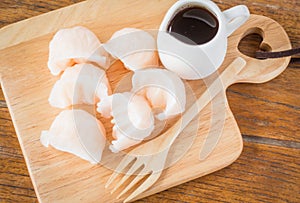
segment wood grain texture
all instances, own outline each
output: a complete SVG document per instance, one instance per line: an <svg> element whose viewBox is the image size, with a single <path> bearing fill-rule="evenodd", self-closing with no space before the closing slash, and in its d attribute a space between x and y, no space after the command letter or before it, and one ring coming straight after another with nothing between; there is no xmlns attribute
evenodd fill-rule
<svg viewBox="0 0 300 203"><path fill-rule="evenodd" d="M233 202L299 202L300 199L298 194L300 177L299 174L299 150L254 143L249 142L245 142L242 154L238 160L228 167L212 174L186 183L149 197L144 200L136 201L140 203L145 202Z"/></svg>
<svg viewBox="0 0 300 203"><path fill-rule="evenodd" d="M299 81L297 84L297 78L299 78L299 65L291 64L288 69L276 79L268 83L257 85L242 84L235 85L229 89L228 94L230 105L235 115L238 115L237 120L243 134L246 134L246 146L240 159L230 167L221 171L205 177L185 184L142 200L146 202L162 200L168 202L176 200L180 202L184 202L231 201L275 201L273 200L299 202L299 196L295 195L299 189L299 177L293 173L293 170L299 173L299 136L296 131L299 127L299 87ZM34 196L29 178L23 182L24 186L13 187L15 178L5 175L6 171L12 169L15 174L26 174L26 169L24 163L22 164L22 153L18 150L18 143L8 113L2 114L2 109L8 112L2 96L1 99L1 133L10 136L1 136L1 164L6 165L10 163L9 167L1 167L1 180L8 180L6 185L1 185L1 199L8 202L29 202L36 201L30 196ZM299 13L296 12L297 4L296 0L282 3L275 1L258 1L254 2L250 1L244 1L253 13L269 16L280 22L286 29L294 46L299 46L299 31L295 22L299 22ZM268 169L274 162L279 164L274 164L276 172L275 181L268 178L270 171ZM223 1L218 3L222 8L227 8L240 2L229 1ZM291 191L284 190L279 186L286 182ZM24 192L22 188L28 188L31 192L25 199ZM57 6L63 6L69 3L68 1L61 1ZM252 161L249 160L256 160L258 155L261 155L261 161ZM277 10L278 5L284 5L284 9ZM271 145L282 145L287 148L271 146ZM30 5L39 4L39 2L32 1ZM271 123L271 128L268 128L270 125L263 125L267 122ZM25 8L25 13L30 13L35 14L34 11L28 12ZM274 83L276 86L273 91L269 92L273 87ZM282 129L281 133L277 133L279 128ZM277 153L269 153L270 149ZM13 159L17 155L19 161ZM282 120L277 120L279 114ZM266 144L256 144L263 141ZM268 95L273 97L271 101L268 96ZM245 109L246 105L247 112L240 109ZM1 7L3 3L8 3L2 0ZM259 166L264 166L262 171ZM230 188L226 185L230 182ZM21 17L16 14L16 18ZM239 172L244 170L244 174ZM224 176L229 178L219 178ZM248 188L245 192L244 187ZM235 166L236 170L231 168ZM0 14L2 19L2 11ZM255 115L254 119L250 119ZM193 189L197 187L201 189ZM10 161L5 162L6 159Z"/></svg>

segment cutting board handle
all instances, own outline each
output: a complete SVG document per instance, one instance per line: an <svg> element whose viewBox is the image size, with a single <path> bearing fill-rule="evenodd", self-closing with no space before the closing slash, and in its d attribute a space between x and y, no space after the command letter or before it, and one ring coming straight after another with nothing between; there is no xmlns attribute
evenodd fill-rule
<svg viewBox="0 0 300 203"><path fill-rule="evenodd" d="M280 58L274 59L267 59L263 60L249 57L240 52L238 49L239 42L246 36L250 34L259 34L263 39L260 45L262 49L267 49L270 51L279 51L291 49L291 44L289 38L287 34L281 25L277 22L267 17L258 15L251 15L248 21L235 32L229 39L229 48L234 53L229 53L241 57L246 60L247 64L241 73L240 73L236 83L240 82L253 83L261 83L266 82L273 79L283 72L288 65L291 57Z"/></svg>

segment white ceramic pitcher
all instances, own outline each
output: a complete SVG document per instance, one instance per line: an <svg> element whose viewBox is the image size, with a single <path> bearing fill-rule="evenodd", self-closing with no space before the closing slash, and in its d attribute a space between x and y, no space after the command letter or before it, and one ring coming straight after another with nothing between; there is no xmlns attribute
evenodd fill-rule
<svg viewBox="0 0 300 203"><path fill-rule="evenodd" d="M164 18L159 29L157 40L157 45L160 58L163 65L168 69L178 74L182 78L192 80L204 78L216 71L220 66L225 58L227 47L227 37L231 34L244 23L246 22L250 15L248 8L243 5L239 5L222 12L216 4L209 0L179 0L169 9ZM188 44L177 39L168 32L168 26L176 14L184 9L189 8L190 7L200 7L205 9L215 16L219 24L218 31L212 40L200 45L195 44L195 45Z"/></svg>

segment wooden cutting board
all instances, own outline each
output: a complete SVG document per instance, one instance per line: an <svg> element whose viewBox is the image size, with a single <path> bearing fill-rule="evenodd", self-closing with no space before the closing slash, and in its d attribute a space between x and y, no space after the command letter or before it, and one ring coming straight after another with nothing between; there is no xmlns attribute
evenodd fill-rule
<svg viewBox="0 0 300 203"><path fill-rule="evenodd" d="M70 6L5 27L0 30L0 69L1 83L19 140L37 196L40 202L121 202L122 198L118 200L104 186L117 162L113 162L114 158L107 152L101 165L93 165L72 155L58 151L52 148L46 148L41 145L39 139L41 131L48 129L56 116L61 110L50 107L47 100L52 87L58 78L51 75L46 66L48 55L48 45L54 33L60 28L81 25L91 29L103 43L116 31L125 27L133 27L143 29L157 29L166 11L176 1L172 0L164 1L155 0L149 1L145 0L137 1L130 0L118 1L91 0ZM242 138L236 122L231 112L226 97L225 88L201 112L198 118L194 119L179 137L170 152L168 159L174 162L163 173L157 183L138 197L141 198L147 196L226 167L238 158L242 150ZM255 60L240 53L237 48L239 42L246 34L257 33L264 37L262 45L275 51L289 49L291 46L287 35L280 25L267 17L251 15L250 20L229 37L228 52L226 58L218 72L222 72L236 57L240 56L246 60L247 64L241 73L243 75L235 82L249 82L256 83L265 82L272 79L281 73L287 66L290 58L271 60ZM114 89L118 83L128 72L123 68L121 63L117 62L108 71L108 77ZM220 138L212 153L206 158L200 161L200 152L205 142L218 134ZM197 97L206 89L205 83L214 80L214 74L205 81L188 81L187 85L191 88L193 94Z"/></svg>

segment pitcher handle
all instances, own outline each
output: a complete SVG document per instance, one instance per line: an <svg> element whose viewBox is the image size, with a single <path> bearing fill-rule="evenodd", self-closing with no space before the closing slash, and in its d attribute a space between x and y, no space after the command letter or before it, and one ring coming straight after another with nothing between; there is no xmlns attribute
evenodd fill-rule
<svg viewBox="0 0 300 203"><path fill-rule="evenodd" d="M224 11L223 13L227 23L226 30L227 28L227 36L231 35L234 31L247 21L250 15L250 13L246 5L239 5L234 7L233 7Z"/></svg>

